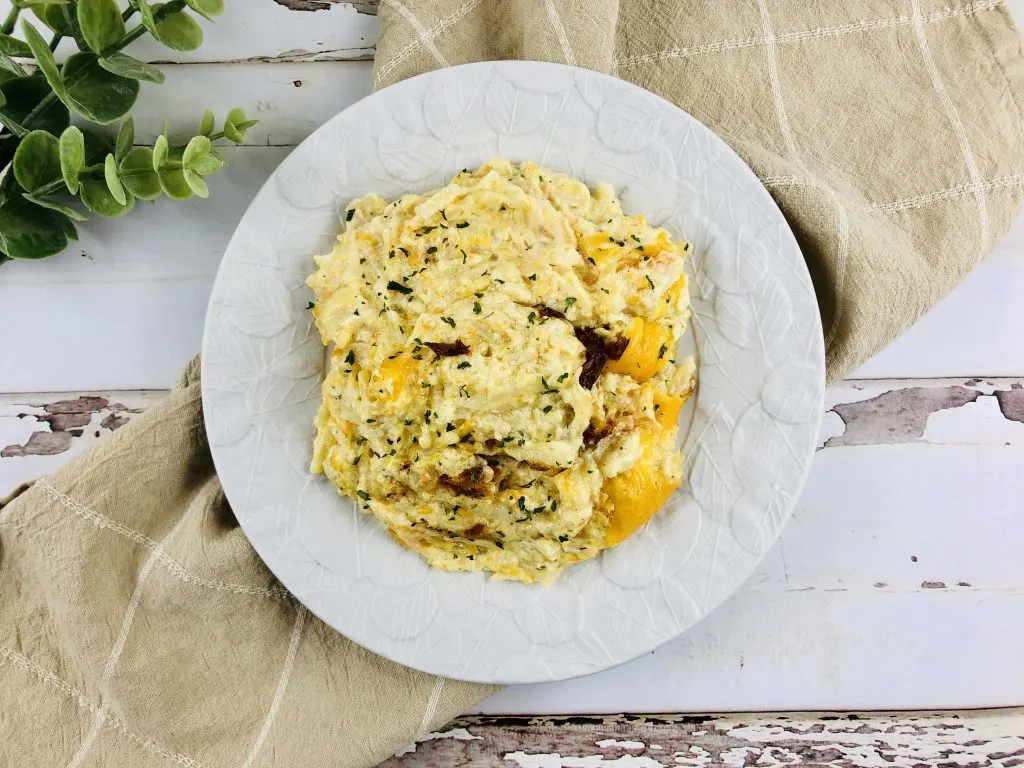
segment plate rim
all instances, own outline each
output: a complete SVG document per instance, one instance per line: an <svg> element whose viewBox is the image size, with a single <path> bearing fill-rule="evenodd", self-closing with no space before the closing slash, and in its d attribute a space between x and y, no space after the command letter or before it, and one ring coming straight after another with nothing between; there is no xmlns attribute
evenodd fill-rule
<svg viewBox="0 0 1024 768"><path fill-rule="evenodd" d="M277 182L278 173L293 157L318 140L319 134L369 102L382 101L387 93L410 89L454 71L518 68L525 70L552 68L595 78L613 87L642 92L646 98L654 98L664 109L679 113L700 127L743 166L741 172L762 203L769 207L782 225L783 238L794 253L801 256L798 278L813 298L816 293L798 242L788 222L768 190L743 158L717 133L684 110L666 99L631 82L603 73L559 63L518 60L499 60L462 64L422 73L366 95L322 123L280 161L256 193L239 220L225 249L214 280L204 319L201 362L202 403L205 424L217 417L211 410L211 399L207 394L207 375L212 325L215 321L214 303L220 286L227 278L227 258L242 236L243 224L256 204ZM552 682L585 676L620 666L652 652L693 629L745 584L773 547L798 502L798 494L805 487L816 450L815 442L811 441L804 457L794 495L786 506L780 531L751 560L733 586L720 598L702 608L699 617L674 634L653 645L646 646L629 655L590 669L527 679L508 679L493 675L453 674L407 658L399 658L354 638L307 603L291 585L292 577L283 577L271 565L272 557L261 539L253 535L240 517L238 522L249 542L272 575L287 589L290 595L330 627L361 647L391 661L427 673L470 682L507 685ZM813 435L817 436L823 416L825 389L825 353L824 336L819 311L813 313L814 352L816 360L820 360L821 381L817 389L816 404L809 423ZM217 449L211 442L210 450L219 481L223 477ZM692 401L697 401L702 383L698 346L697 388ZM692 317L686 333L696 335ZM404 555L417 558L418 554L402 550ZM229 493L222 481L225 496L230 504ZM617 195L621 195L620 185L615 185ZM545 588L530 584L529 589ZM473 574L457 574L462 578Z"/></svg>

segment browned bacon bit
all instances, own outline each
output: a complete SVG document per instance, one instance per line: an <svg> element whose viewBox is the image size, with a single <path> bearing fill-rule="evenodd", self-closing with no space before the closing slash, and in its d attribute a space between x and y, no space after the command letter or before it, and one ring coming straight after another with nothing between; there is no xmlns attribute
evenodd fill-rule
<svg viewBox="0 0 1024 768"><path fill-rule="evenodd" d="M616 360L622 357L628 343L628 339L615 338L607 339L599 334L592 328L574 327L576 337L584 347L586 351L586 358L579 377L580 385L586 389L590 389L600 376L606 363L610 359Z"/></svg>
<svg viewBox="0 0 1024 768"><path fill-rule="evenodd" d="M439 482L444 486L460 494L472 497L481 497L486 496L489 490L489 486L483 467L476 467L464 470L455 476L441 475Z"/></svg>
<svg viewBox="0 0 1024 768"><path fill-rule="evenodd" d="M581 369L579 380L580 385L585 389L591 389L597 381L601 374L608 359L602 349L587 347L585 361Z"/></svg>
<svg viewBox="0 0 1024 768"><path fill-rule="evenodd" d="M453 343L424 341L424 346L426 346L439 356L444 357L449 357L462 355L469 352L469 347L460 339Z"/></svg>
<svg viewBox="0 0 1024 768"><path fill-rule="evenodd" d="M611 426L608 424L600 428L595 427L592 423L584 430L583 438L584 444L589 449L593 448L605 437L611 433Z"/></svg>
<svg viewBox="0 0 1024 768"><path fill-rule="evenodd" d="M555 318L565 320L566 318L564 314L558 310L552 309L543 304L539 304L534 306L541 317Z"/></svg>
<svg viewBox="0 0 1024 768"><path fill-rule="evenodd" d="M616 337L605 340L605 352L610 360L619 360L623 355L629 343L629 339L624 337Z"/></svg>

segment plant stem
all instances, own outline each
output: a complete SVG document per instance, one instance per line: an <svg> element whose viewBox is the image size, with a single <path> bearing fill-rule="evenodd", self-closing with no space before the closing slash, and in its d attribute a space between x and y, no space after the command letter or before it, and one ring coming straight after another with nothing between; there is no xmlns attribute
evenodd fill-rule
<svg viewBox="0 0 1024 768"><path fill-rule="evenodd" d="M62 33L57 32L51 39L49 46L51 51L55 51L58 46L60 41L63 37Z"/></svg>
<svg viewBox="0 0 1024 768"><path fill-rule="evenodd" d="M21 10L20 6L16 2L12 2L12 7L0 28L3 34L10 34L14 29L17 20Z"/></svg>

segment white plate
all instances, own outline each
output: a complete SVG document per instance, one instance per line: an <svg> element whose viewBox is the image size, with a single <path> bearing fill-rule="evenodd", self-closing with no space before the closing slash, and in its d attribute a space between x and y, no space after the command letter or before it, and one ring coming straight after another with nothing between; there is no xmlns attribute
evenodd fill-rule
<svg viewBox="0 0 1024 768"><path fill-rule="evenodd" d="M360 101L325 124L286 159L255 198L231 241L214 285L203 342L203 390L206 424L218 473L234 512L258 553L285 586L322 620L366 648L408 666L454 678L503 683L552 681L597 672L648 652L684 632L736 589L776 540L801 488L813 454L822 410L824 375L822 332L811 282L793 235L768 193L740 158L700 123L668 102L623 81L576 68L536 62L498 62L453 67L407 80ZM477 166L497 155L531 160L593 183L613 183L627 212L640 213L694 244L690 266L699 387L683 422L686 482L647 526L622 545L566 572L552 588L493 581L480 574L453 574L429 569L420 557L399 547L377 523L308 470L324 353L311 324L305 278L313 266L312 255L329 251L340 226L339 212L350 199L372 191L390 198L443 185L460 168Z"/></svg>

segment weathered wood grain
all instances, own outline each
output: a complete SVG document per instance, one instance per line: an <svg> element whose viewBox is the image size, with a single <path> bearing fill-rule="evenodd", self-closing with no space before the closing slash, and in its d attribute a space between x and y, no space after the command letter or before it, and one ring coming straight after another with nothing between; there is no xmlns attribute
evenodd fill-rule
<svg viewBox="0 0 1024 768"><path fill-rule="evenodd" d="M223 14L210 23L201 21L205 34L203 44L195 51L177 51L166 47L146 36L131 44L126 51L133 56L154 63L243 62L346 61L372 59L378 30L377 17L371 14L376 4L373 0L338 2L327 0L292 0L287 4L271 0L227 0ZM58 58L64 58L76 50L72 42L64 41L56 51ZM0 16L6 15L11 5L10 0L0 0Z"/></svg>
<svg viewBox="0 0 1024 768"><path fill-rule="evenodd" d="M353 6L358 12L375 15L379 4L378 0L275 0L278 4L295 11L312 11L327 10L333 5L341 5L345 4Z"/></svg>
<svg viewBox="0 0 1024 768"><path fill-rule="evenodd" d="M1013 710L948 713L911 713L698 715L582 717L461 718L381 764L380 768L468 767L479 768L666 768L670 766L690 766L702 768L740 768L744 766L827 766L838 768L1012 768L1024 764L1024 710Z"/></svg>
<svg viewBox="0 0 1024 768"><path fill-rule="evenodd" d="M680 639L628 665L586 678L556 684L508 689L480 706L483 714L724 710L1017 705L1024 687L1024 666L1017 664L1024 627L1024 531L1009 500L1024 497L1024 425L1012 417L1024 378L846 381L827 390L827 422L819 449L806 489L779 543L734 597ZM161 392L102 392L0 396L0 469L0 496L18 483L53 470L125 419L163 397ZM1000 397L1007 403L1007 417L1000 410ZM841 410L854 426L843 424Z"/></svg>

